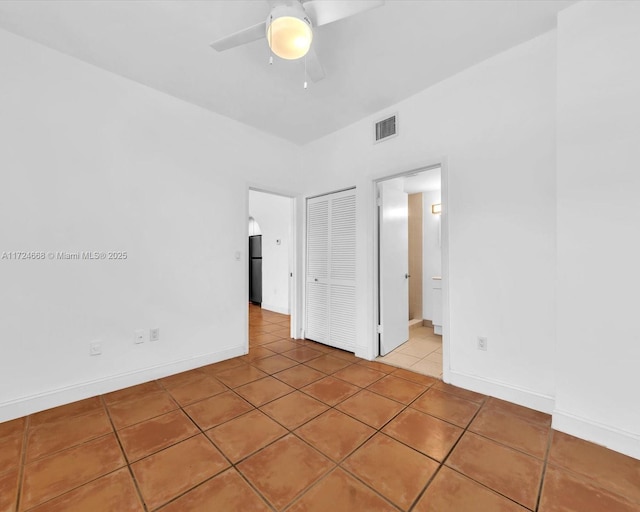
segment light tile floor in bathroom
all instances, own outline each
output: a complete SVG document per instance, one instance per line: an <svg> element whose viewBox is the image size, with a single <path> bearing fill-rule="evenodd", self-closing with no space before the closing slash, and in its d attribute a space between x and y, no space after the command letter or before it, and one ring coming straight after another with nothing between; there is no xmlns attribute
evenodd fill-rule
<svg viewBox="0 0 640 512"><path fill-rule="evenodd" d="M442 378L442 336L434 333L432 327L421 326L415 327L409 329L409 340L385 356L376 358L377 361L403 368L422 374Z"/></svg>
<svg viewBox="0 0 640 512"><path fill-rule="evenodd" d="M328 512L640 512L640 461L550 429L550 416L446 384L438 379L377 362L367 362L348 353L308 341L288 339L288 318L251 307L250 349L247 355L45 411L0 424L0 511L67 512Z"/></svg>

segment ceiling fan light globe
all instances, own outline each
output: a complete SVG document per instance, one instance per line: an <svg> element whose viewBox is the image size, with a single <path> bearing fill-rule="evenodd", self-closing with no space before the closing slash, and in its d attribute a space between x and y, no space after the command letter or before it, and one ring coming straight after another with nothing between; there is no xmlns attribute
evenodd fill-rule
<svg viewBox="0 0 640 512"><path fill-rule="evenodd" d="M292 16L281 16L274 19L267 23L267 40L273 53L282 59L293 60L298 59L306 55L309 50L313 36L311 27L309 23L303 19Z"/></svg>

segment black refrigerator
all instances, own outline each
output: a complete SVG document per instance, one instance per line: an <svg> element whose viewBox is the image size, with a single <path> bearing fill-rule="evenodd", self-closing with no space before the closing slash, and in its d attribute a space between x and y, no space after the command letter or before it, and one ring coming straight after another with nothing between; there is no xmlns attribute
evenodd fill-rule
<svg viewBox="0 0 640 512"><path fill-rule="evenodd" d="M253 236L249 236L249 301L255 304L260 305L262 301L262 239L261 235L255 235Z"/></svg>

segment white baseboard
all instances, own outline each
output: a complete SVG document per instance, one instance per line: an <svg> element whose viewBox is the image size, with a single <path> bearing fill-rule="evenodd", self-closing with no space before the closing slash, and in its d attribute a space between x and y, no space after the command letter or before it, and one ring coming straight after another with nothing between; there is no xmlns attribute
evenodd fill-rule
<svg viewBox="0 0 640 512"><path fill-rule="evenodd" d="M445 381L454 385L480 393L498 398L526 407L549 414L553 412L555 405L555 401L554 397L546 395L530 390L499 381L475 376L451 370L444 374Z"/></svg>
<svg viewBox="0 0 640 512"><path fill-rule="evenodd" d="M270 311L286 315L289 315L290 313L289 309L284 307L277 306L264 303L261 303L261 308Z"/></svg>
<svg viewBox="0 0 640 512"><path fill-rule="evenodd" d="M231 358L247 354L247 349L242 346L225 349L214 353L206 354L191 358L93 380L16 399L0 404L0 423L51 408L143 383Z"/></svg>
<svg viewBox="0 0 640 512"><path fill-rule="evenodd" d="M374 355L371 347L355 346L354 351L355 356L361 358L365 360L372 361L377 357Z"/></svg>
<svg viewBox="0 0 640 512"><path fill-rule="evenodd" d="M501 399L552 415L552 428L557 430L600 445L626 455L640 460L640 435L609 426L556 409L554 397L546 395L502 382L471 375L460 372L451 370L443 372L444 381L460 387Z"/></svg>
<svg viewBox="0 0 640 512"><path fill-rule="evenodd" d="M625 431L606 425L556 409L553 411L552 428L574 436L597 444L618 452L640 460L640 435Z"/></svg>

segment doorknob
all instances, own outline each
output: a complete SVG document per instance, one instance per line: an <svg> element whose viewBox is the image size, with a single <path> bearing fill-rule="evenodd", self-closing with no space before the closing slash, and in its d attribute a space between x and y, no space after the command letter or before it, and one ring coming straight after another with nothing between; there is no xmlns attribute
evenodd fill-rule
<svg viewBox="0 0 640 512"><path fill-rule="evenodd" d="M405 279L409 279L407 278L411 277L410 274L406 273L405 275Z"/></svg>
<svg viewBox="0 0 640 512"><path fill-rule="evenodd" d="M314 278L314 281L317 282L318 282L318 278Z"/></svg>

